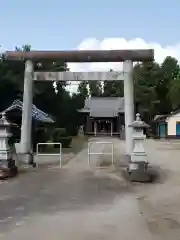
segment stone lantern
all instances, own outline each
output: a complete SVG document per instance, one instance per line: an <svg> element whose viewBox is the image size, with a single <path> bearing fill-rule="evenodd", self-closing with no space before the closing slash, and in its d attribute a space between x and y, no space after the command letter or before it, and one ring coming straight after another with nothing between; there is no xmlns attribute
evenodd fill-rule
<svg viewBox="0 0 180 240"><path fill-rule="evenodd" d="M13 160L12 155L12 153L10 149L8 141L9 139L12 135L10 131L10 128L11 124L6 120L5 113L2 113L2 117L0 120L0 178L3 179L3 178L15 176L17 173L17 168L15 164L15 160Z"/></svg>
<svg viewBox="0 0 180 240"><path fill-rule="evenodd" d="M78 132L78 136L84 136L84 127L85 126L81 125L80 124Z"/></svg>
<svg viewBox="0 0 180 240"><path fill-rule="evenodd" d="M142 121L141 120L140 115L138 112L136 115L136 120L130 125L128 126L133 127L134 130L133 135L134 143L134 147L133 151L131 155L131 160L129 164L128 171L130 175L130 180L133 181L142 182L146 182L150 181L150 177L148 171L148 164L147 155L144 148L144 142L145 136L143 131L144 129L149 127L149 125Z"/></svg>

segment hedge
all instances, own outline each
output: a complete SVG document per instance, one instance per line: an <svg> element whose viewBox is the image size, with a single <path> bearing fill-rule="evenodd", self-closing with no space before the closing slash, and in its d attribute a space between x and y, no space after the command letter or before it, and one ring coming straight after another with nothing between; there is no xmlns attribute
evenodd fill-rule
<svg viewBox="0 0 180 240"><path fill-rule="evenodd" d="M66 137L60 137L59 142L63 143L62 144L63 149L64 148L68 148L70 145L72 141L72 137L70 136Z"/></svg>

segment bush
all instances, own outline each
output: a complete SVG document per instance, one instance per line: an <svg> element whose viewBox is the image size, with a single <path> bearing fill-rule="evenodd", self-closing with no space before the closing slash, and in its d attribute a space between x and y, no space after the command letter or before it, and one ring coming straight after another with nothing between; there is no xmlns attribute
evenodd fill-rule
<svg viewBox="0 0 180 240"><path fill-rule="evenodd" d="M36 144L42 142L40 143L47 142L49 139L50 141L50 136L52 135L50 129L44 126L40 125L40 126L35 127L37 128L33 128L33 147L34 151L36 148Z"/></svg>
<svg viewBox="0 0 180 240"><path fill-rule="evenodd" d="M43 150L48 153L49 153L53 152L54 148L54 146L55 145L51 144L52 142L51 141L47 141L47 143L50 143L50 144L44 145L45 148Z"/></svg>
<svg viewBox="0 0 180 240"><path fill-rule="evenodd" d="M78 127L70 126L68 126L67 131L68 131L68 135L75 136L77 136L78 131Z"/></svg>
<svg viewBox="0 0 180 240"><path fill-rule="evenodd" d="M66 129L64 128L56 128L53 132L51 139L53 141L51 142L58 143L60 142L61 143L63 148L66 148L70 146L72 139L72 137L68 136L67 135ZM54 148L59 148L59 146L54 144Z"/></svg>
<svg viewBox="0 0 180 240"><path fill-rule="evenodd" d="M53 130L52 138L53 142L59 142L59 139L62 137L67 137L66 129L64 128L55 128L54 132Z"/></svg>
<svg viewBox="0 0 180 240"><path fill-rule="evenodd" d="M53 144L52 143L51 145L52 141L48 140L50 141L47 141L47 143L51 143L50 144L44 145L40 145L39 152L48 153L59 153L59 145Z"/></svg>
<svg viewBox="0 0 180 240"><path fill-rule="evenodd" d="M68 148L70 145L72 141L72 137L70 136L66 137L60 137L59 142L61 142L63 148Z"/></svg>
<svg viewBox="0 0 180 240"><path fill-rule="evenodd" d="M9 138L8 142L10 146L14 145L14 143L19 142L20 142L20 128L16 125L12 125L10 130L12 134L13 135Z"/></svg>

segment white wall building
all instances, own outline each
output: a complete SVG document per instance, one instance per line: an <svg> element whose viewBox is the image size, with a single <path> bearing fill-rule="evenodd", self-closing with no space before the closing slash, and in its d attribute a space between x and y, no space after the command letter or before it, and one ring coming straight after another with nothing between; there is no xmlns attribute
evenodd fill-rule
<svg viewBox="0 0 180 240"><path fill-rule="evenodd" d="M178 110L168 115L162 115L156 116L154 120L156 121L157 125L157 135L161 138L180 138L180 110Z"/></svg>
<svg viewBox="0 0 180 240"><path fill-rule="evenodd" d="M166 118L167 128L167 136L170 137L179 137L180 139L180 109L179 111L174 113L170 115Z"/></svg>

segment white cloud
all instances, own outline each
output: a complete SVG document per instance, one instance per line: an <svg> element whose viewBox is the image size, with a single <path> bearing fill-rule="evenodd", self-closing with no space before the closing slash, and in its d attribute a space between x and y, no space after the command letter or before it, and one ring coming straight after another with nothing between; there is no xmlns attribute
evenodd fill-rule
<svg viewBox="0 0 180 240"><path fill-rule="evenodd" d="M163 46L159 43L155 42L147 42L140 38L136 38L131 40L127 40L124 38L106 38L102 40L99 40L95 38L86 38L88 39L84 39L77 47L77 50L105 50L126 49L147 49L151 48L154 49L155 53L155 59L158 63L162 63L165 58L165 57L170 56L174 57L180 60L180 43L175 44L173 45L169 45ZM119 70L117 69L122 69L122 64L120 63L69 63L68 66L69 67L71 71L103 71L107 71L110 69ZM72 91L75 91L76 87L74 85L69 88L71 92Z"/></svg>
<svg viewBox="0 0 180 240"><path fill-rule="evenodd" d="M173 45L169 45L163 46L159 43L153 42L147 42L140 38L136 38L131 40L127 40L124 38L106 38L102 40L99 40L95 38L87 38L89 39L85 39L77 46L77 50L105 50L126 49L146 49L151 48L155 50L155 60L160 63L164 60L166 56L171 56L176 58L180 61L180 43L175 44ZM69 66L72 72L73 71L87 71L100 70L119 69L121 64L117 63L84 63L80 64L74 63L70 63Z"/></svg>

